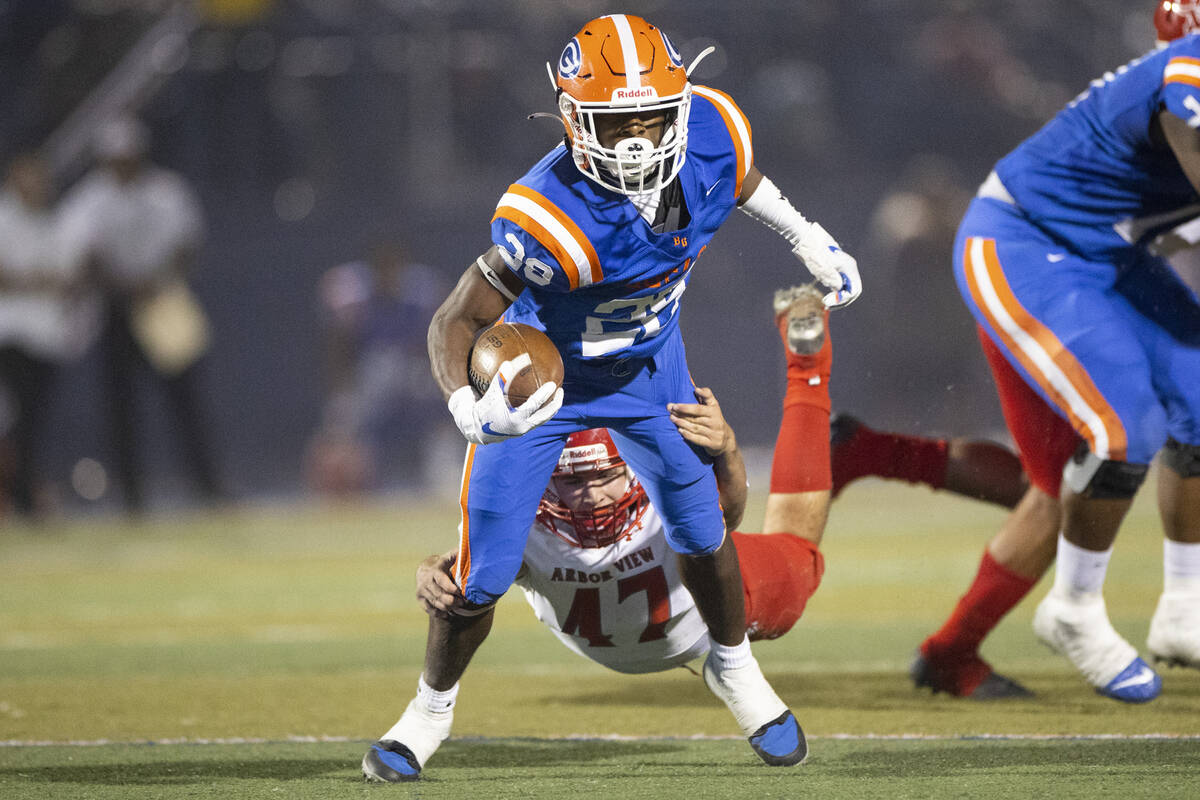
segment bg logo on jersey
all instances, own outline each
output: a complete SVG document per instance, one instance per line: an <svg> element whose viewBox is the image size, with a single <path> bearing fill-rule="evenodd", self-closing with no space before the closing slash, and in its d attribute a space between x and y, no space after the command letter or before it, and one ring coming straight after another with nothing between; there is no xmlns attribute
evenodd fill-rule
<svg viewBox="0 0 1200 800"><path fill-rule="evenodd" d="M560 76L567 79L573 78L578 74L582 63L581 48L577 38L573 38L565 47L560 57L558 65L558 71Z"/></svg>

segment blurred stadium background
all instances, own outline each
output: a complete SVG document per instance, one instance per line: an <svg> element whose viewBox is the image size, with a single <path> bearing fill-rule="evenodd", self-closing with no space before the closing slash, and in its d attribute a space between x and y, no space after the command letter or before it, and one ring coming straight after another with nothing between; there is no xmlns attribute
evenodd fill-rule
<svg viewBox="0 0 1200 800"><path fill-rule="evenodd" d="M65 189L88 168L88 141L100 118L131 105L152 128L152 160L185 174L202 196L209 230L192 282L214 326L204 383L221 472L240 500L256 505L129 521L99 477L113 459L99 400L102 379L94 352L70 367L56 396L42 471L59 485L62 525L5 529L0 536L0 745L0 795L7 797L361 796L357 766L363 743L394 719L420 671L425 619L411 597L414 562L453 541L456 505L438 494L456 485L463 444L441 402L411 406L398 457L420 459L423 480L377 486L413 492L373 503L306 506L309 449L329 410L322 283L332 267L367 258L380 244L400 245L424 270L422 292L444 292L489 241L487 223L499 194L558 139L554 123L525 116L553 108L544 66L587 18L620 9L661 23L689 61L709 44L717 47L694 78L729 91L752 119L758 164L860 259L867 294L835 317L834 405L881 426L917 432L1004 436L997 402L949 269L952 234L971 194L994 162L1092 80L1151 46L1150 0L863 0L603 2L576 0L0 0L0 160L41 147ZM817 742L804 790L827 797L1095 797L1097 787L1131 796L1194 797L1200 672L1168 670L1163 698L1145 707L1124 707L1094 695L1064 660L1033 644L1029 626L1037 589L990 638L983 654L1036 690L1040 698L983 707L914 691L904 673L913 648L939 621L966 584L1002 510L880 482L858 483L834 507L824 547L830 568L797 631L756 651ZM795 795L731 742L545 742L527 737L731 735L731 720L691 674L619 677L564 650L511 592L460 704L455 736L445 749L438 776L411 796L561 796L585 785L623 797ZM804 273L775 236L736 214L703 257L682 316L694 379L715 389L757 471L768 467L784 384L769 298ZM1140 644L1161 585L1158 516L1146 491L1127 525L1108 583L1115 626ZM167 420L150 414L148 473L153 511L192 505ZM401 447L414 430L431 432L415 454ZM762 518L763 491L752 494L747 526ZM69 741L114 742L110 747L36 747Z"/></svg>
<svg viewBox="0 0 1200 800"><path fill-rule="evenodd" d="M215 326L205 379L221 470L240 498L295 497L303 491L304 450L321 420L324 399L318 282L329 267L364 257L378 242L399 242L414 261L429 265L444 292L488 242L488 219L500 193L559 138L555 123L525 116L553 108L544 66L586 19L615 9L642 14L668 30L689 62L706 45L718 48L693 78L731 92L754 124L757 162L810 217L820 220L859 260L867 288L863 300L836 315L835 405L884 426L920 431L1001 435L1002 425L971 323L952 284L949 250L958 216L990 165L1098 75L1149 48L1153 38L1150 3L1122 0L977 2L970 0L655 1L614 4L587 0L0 0L0 147L6 159L23 148L42 147L65 187L87 167L87 137L100 118L125 105L135 107L153 130L152 159L187 175L203 197L210 229L193 282ZM772 291L804 273L776 238L737 214L708 251L692 284L682 320L696 382L712 385L747 448L767 452L774 440L782 381L768 306ZM88 358L68 371L45 464L63 482L80 459L109 459L95 401L99 377ZM443 435L426 471L456 481L458 446L448 414L431 407L422 423ZM171 436L152 435L152 489L161 505L177 494ZM64 502L77 510L105 507L104 497L90 504L64 490Z"/></svg>

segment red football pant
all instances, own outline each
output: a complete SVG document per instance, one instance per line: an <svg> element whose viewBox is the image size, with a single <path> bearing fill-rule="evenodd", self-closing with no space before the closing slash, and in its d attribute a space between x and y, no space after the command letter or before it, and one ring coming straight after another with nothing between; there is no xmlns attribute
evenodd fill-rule
<svg viewBox="0 0 1200 800"><path fill-rule="evenodd" d="M1069 422L1059 415L1017 372L983 329L979 326L978 334L995 382L1006 424L1016 443L1023 467L1032 484L1051 497L1059 497L1063 467L1073 454L1081 439Z"/></svg>
<svg viewBox="0 0 1200 800"><path fill-rule="evenodd" d="M824 571L824 560L815 543L789 533L749 534L733 531L731 535L738 554L742 576L748 636L752 641L777 638L790 630L802 614L808 600L818 588Z"/></svg>

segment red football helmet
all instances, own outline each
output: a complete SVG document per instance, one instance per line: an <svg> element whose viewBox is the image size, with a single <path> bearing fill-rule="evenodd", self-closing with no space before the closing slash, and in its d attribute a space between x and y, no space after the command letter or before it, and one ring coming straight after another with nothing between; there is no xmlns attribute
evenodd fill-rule
<svg viewBox="0 0 1200 800"><path fill-rule="evenodd" d="M629 484L622 497L615 502L587 511L573 511L565 506L554 490L553 481L547 489L539 506L537 519L562 539L579 547L590 548L607 547L622 538L630 538L634 527L640 520L649 504L649 500L643 488L621 458L611 437L605 428L595 428L573 433L568 438L553 476L557 477L595 474L620 466L625 467ZM566 524L562 529L556 525L556 521Z"/></svg>
<svg viewBox="0 0 1200 800"><path fill-rule="evenodd" d="M1154 23L1159 44L1165 44L1181 37L1200 30L1200 0L1159 0L1154 13Z"/></svg>
<svg viewBox="0 0 1200 800"><path fill-rule="evenodd" d="M552 76L558 89L558 108L567 129L567 138L577 166L587 177L616 192L631 195L660 190L676 177L684 162L692 88L679 53L664 32L637 16L613 13L588 22L564 48ZM635 111L664 112L667 117L661 141L657 145L642 137L627 137L610 149L601 145L596 134L596 115L625 114Z"/></svg>

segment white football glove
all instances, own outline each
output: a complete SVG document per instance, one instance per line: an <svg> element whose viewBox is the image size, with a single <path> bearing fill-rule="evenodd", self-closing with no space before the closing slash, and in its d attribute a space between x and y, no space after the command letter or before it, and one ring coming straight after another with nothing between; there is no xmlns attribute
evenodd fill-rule
<svg viewBox="0 0 1200 800"><path fill-rule="evenodd" d="M833 308L848 305L862 293L862 284L856 260L840 248L834 239L817 223L809 222L810 227L803 238L791 250L803 263L820 284L832 290L823 297L824 306Z"/></svg>
<svg viewBox="0 0 1200 800"><path fill-rule="evenodd" d="M489 444L522 435L552 418L562 406L563 390L553 382L546 382L518 408L511 407L505 393L505 386L520 369L512 360L502 363L484 395L476 401L472 387L466 385L454 391L448 400L448 406L460 431L470 443Z"/></svg>

